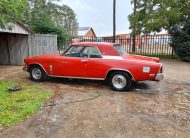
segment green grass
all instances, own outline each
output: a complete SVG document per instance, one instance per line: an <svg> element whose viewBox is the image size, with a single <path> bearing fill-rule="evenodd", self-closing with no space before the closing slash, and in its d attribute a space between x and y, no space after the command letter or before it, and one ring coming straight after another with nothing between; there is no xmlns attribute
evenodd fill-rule
<svg viewBox="0 0 190 138"><path fill-rule="evenodd" d="M7 81L0 81L0 124L4 126L9 126L13 125L22 120L28 116L37 112L41 107L46 100L51 96L52 96L52 92L49 90L45 90L38 85L33 85L21 84L13 82ZM23 89L19 92L15 93L10 93L8 90L9 87L13 87L14 86L19 86Z"/></svg>

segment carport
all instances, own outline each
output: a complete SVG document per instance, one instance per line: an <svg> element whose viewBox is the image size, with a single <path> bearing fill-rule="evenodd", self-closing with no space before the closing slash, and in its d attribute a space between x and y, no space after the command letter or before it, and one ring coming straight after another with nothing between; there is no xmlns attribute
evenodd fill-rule
<svg viewBox="0 0 190 138"><path fill-rule="evenodd" d="M1 29L0 27L0 65L20 65L23 63L23 59L29 55L28 52L28 35L32 33L32 31L21 23L20 22L16 22L18 23L13 24L12 30L6 29Z"/></svg>

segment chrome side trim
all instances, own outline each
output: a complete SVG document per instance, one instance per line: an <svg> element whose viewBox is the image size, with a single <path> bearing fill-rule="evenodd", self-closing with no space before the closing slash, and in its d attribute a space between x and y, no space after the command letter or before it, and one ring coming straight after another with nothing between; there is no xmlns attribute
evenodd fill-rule
<svg viewBox="0 0 190 138"><path fill-rule="evenodd" d="M113 69L109 69L106 74L105 79L106 79L109 72L113 70L119 71L123 71L127 72L132 76L132 80L135 81L135 79L131 72L128 70L116 68L111 68Z"/></svg>
<svg viewBox="0 0 190 138"><path fill-rule="evenodd" d="M120 60L124 60L124 58L120 56L103 56L103 59L109 59Z"/></svg>
<svg viewBox="0 0 190 138"><path fill-rule="evenodd" d="M47 75L51 77L65 78L78 79L82 79L95 80L106 80L103 78L95 78L85 77L81 77L67 76L63 76L51 75Z"/></svg>

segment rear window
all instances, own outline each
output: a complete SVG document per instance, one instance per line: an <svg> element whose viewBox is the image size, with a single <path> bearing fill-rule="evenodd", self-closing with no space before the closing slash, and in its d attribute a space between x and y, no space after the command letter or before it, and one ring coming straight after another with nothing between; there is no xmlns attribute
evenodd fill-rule
<svg viewBox="0 0 190 138"><path fill-rule="evenodd" d="M115 50L122 56L126 54L125 50L123 48L121 45L114 45Z"/></svg>

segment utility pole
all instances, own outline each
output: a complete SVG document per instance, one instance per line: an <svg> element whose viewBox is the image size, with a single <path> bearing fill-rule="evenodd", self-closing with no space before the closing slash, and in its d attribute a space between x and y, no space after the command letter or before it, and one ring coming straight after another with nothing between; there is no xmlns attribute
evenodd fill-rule
<svg viewBox="0 0 190 138"><path fill-rule="evenodd" d="M113 0L113 43L115 43L116 31L116 0Z"/></svg>
<svg viewBox="0 0 190 138"><path fill-rule="evenodd" d="M134 14L133 12L134 16L133 14L135 20L133 26L133 40L132 51L134 54L136 47L135 48L136 45L136 20L137 22L136 18L136 14L137 4L137 0L133 0L134 2Z"/></svg>

